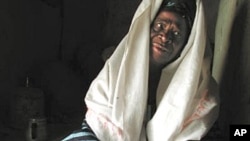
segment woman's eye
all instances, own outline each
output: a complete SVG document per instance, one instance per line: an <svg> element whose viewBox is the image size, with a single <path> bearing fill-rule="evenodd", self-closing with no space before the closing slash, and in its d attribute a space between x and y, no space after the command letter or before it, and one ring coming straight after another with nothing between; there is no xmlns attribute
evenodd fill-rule
<svg viewBox="0 0 250 141"><path fill-rule="evenodd" d="M162 26L161 25L160 23L156 23L154 27L155 32L156 31L160 31Z"/></svg>
<svg viewBox="0 0 250 141"><path fill-rule="evenodd" d="M175 31L173 32L175 36L179 36L181 34L177 31Z"/></svg>
<svg viewBox="0 0 250 141"><path fill-rule="evenodd" d="M157 28L162 28L162 24L160 23L158 23L156 24Z"/></svg>

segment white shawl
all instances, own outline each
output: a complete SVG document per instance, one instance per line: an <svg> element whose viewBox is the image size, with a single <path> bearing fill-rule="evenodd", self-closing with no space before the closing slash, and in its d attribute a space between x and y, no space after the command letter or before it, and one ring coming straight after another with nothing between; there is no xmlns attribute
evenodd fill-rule
<svg viewBox="0 0 250 141"><path fill-rule="evenodd" d="M147 139L149 141L170 141L199 140L210 128L217 117L218 112L216 87L212 87L212 82L210 71L210 55L207 47L206 50L206 37L203 8L200 0L196 2L197 6L196 15L189 40L180 57L175 61L163 69L157 92L157 111L145 127L143 121L147 105L148 80L149 64L149 48L150 24L153 20L161 4L162 0L143 0L136 12L132 21L130 29L113 54L107 61L105 65L97 77L92 83L86 95L85 100L88 110L86 114L86 118L87 122L101 141L142 141Z"/></svg>

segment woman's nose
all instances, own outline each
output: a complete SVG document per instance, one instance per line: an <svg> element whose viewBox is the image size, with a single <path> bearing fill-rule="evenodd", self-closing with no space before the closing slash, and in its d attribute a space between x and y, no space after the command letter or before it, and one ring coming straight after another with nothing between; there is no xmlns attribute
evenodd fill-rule
<svg viewBox="0 0 250 141"><path fill-rule="evenodd" d="M163 43L168 43L168 44L172 43L172 40L168 31L163 31L159 34L161 39Z"/></svg>

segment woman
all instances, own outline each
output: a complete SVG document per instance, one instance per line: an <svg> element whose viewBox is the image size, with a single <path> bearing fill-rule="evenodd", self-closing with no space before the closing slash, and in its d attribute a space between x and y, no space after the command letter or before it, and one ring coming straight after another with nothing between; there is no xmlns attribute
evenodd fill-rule
<svg viewBox="0 0 250 141"><path fill-rule="evenodd" d="M64 139L71 140L77 139L82 140L94 138L95 140L110 141L141 141L145 140L154 141L171 141L198 140L202 138L212 125L217 117L218 111L216 92L210 72L210 59L209 48L206 47L206 37L202 4L200 0L143 0L136 12L131 25L129 32L120 43L110 59L108 59L104 67L97 77L92 83L86 96L85 101L88 108L82 131L75 133Z"/></svg>

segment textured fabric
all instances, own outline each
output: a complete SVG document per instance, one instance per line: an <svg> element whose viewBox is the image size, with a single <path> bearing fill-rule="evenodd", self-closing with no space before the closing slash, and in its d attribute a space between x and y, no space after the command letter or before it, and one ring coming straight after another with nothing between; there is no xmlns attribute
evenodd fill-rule
<svg viewBox="0 0 250 141"><path fill-rule="evenodd" d="M62 141L99 141L94 133L86 122L85 119L82 124L82 128L73 132L73 133L63 139Z"/></svg>
<svg viewBox="0 0 250 141"><path fill-rule="evenodd" d="M146 123L143 122L147 108L148 88L149 58L149 45L150 25L154 18L163 0L143 0L139 6L134 16L128 33L121 42L111 57L106 62L103 68L97 77L92 83L86 95L85 100L88 110L86 114L86 120L98 138L103 141L174 141L197 140L201 139L210 128L216 119L218 114L218 110L217 87L210 74L211 54L208 46L206 46L206 35L203 8L200 0L196 0L197 9L190 37L179 58L164 68L162 71L161 77L157 91L157 106L156 111L151 120Z"/></svg>

